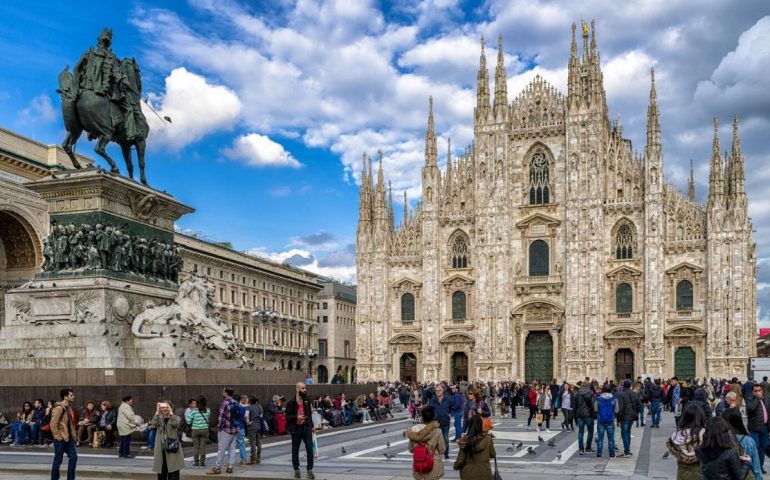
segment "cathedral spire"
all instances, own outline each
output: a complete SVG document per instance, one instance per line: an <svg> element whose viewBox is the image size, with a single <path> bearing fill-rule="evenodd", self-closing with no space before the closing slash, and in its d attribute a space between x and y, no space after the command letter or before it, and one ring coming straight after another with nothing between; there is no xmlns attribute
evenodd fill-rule
<svg viewBox="0 0 770 480"><path fill-rule="evenodd" d="M507 75L504 62L503 43L502 34L499 34L498 39L498 48L497 63L495 75L495 86L494 113L496 118L501 118L504 116L507 105Z"/></svg>
<svg viewBox="0 0 770 480"><path fill-rule="evenodd" d="M651 83L647 119L647 146L660 145L660 114L657 102L657 97L655 85L654 67L651 70Z"/></svg>
<svg viewBox="0 0 770 480"><path fill-rule="evenodd" d="M431 95L429 98L429 110L428 121L425 144L425 166L437 166L437 152L436 137L433 112L433 99Z"/></svg>
<svg viewBox="0 0 770 480"><path fill-rule="evenodd" d="M409 215L408 200L407 195L407 191L405 188L404 193L404 208L402 221L402 225L406 225L408 221Z"/></svg>
<svg viewBox="0 0 770 480"><path fill-rule="evenodd" d="M595 30L595 20L591 19L591 36L590 51L590 55L591 61L598 61L597 54L597 48Z"/></svg>
<svg viewBox="0 0 770 480"><path fill-rule="evenodd" d="M722 159L720 155L720 146L718 130L719 128L719 122L718 117L715 116L713 121L714 123L714 132L712 144L712 153L710 163L709 188L709 193L710 203L720 198L724 192Z"/></svg>
<svg viewBox="0 0 770 480"><path fill-rule="evenodd" d="M585 64L588 60L589 50L589 45L588 41L589 35L589 28L588 23L581 19L582 26L583 48L583 61Z"/></svg>
<svg viewBox="0 0 770 480"><path fill-rule="evenodd" d="M384 193L385 186L384 185L383 161L383 152L380 150L378 150L378 166L377 187L377 191Z"/></svg>
<svg viewBox="0 0 770 480"><path fill-rule="evenodd" d="M741 148L739 130L739 120L737 114L733 120L732 156L732 191L734 196L743 195L745 194L745 183L744 160Z"/></svg>
<svg viewBox="0 0 770 480"><path fill-rule="evenodd" d="M477 119L486 117L488 113L490 105L489 82L489 74L486 63L485 50L485 41L483 35L481 38L481 43L480 64L477 76L477 98L476 115Z"/></svg>
<svg viewBox="0 0 770 480"><path fill-rule="evenodd" d="M446 183L445 187L447 191L451 190L453 183L453 174L452 169L453 169L451 153L451 140L452 139L448 138L447 151L447 158L446 179Z"/></svg>
<svg viewBox="0 0 770 480"><path fill-rule="evenodd" d="M691 158L690 163L690 173L688 183L688 199L695 201L695 189L694 176L693 161Z"/></svg>
<svg viewBox="0 0 770 480"><path fill-rule="evenodd" d="M577 63L578 59L578 55L576 37L576 25L573 21L572 28L572 39L571 43L570 64Z"/></svg>
<svg viewBox="0 0 770 480"><path fill-rule="evenodd" d="M388 205L387 209L388 223L389 230L393 230L394 226L394 210L393 205L392 186L390 180L388 182Z"/></svg>

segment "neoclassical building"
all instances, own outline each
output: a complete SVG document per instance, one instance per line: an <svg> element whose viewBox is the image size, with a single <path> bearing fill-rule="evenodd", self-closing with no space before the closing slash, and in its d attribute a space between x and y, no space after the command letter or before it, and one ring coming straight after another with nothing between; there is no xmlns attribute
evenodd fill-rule
<svg viewBox="0 0 770 480"><path fill-rule="evenodd" d="M737 118L733 122L732 147L723 153L715 119L707 201L697 202L691 170L688 192L681 192L665 180L659 118L653 70L647 115L646 144L640 153L623 134L620 120L610 121L593 24L583 24L580 54L573 24L566 96L538 76L509 103L500 37L492 98L482 38L472 145L454 158L448 148L445 170L440 170L431 99L426 137L421 202L396 225L381 163L375 175L371 159L364 158L357 237L358 308L356 314L357 373L360 379L528 379L624 378L628 375L729 376L745 374L748 358L756 352L756 258L748 207Z"/></svg>

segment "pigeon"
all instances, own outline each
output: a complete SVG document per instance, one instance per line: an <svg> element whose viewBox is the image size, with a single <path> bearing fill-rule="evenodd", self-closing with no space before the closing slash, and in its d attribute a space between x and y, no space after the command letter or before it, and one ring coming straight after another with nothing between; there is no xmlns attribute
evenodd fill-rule
<svg viewBox="0 0 770 480"><path fill-rule="evenodd" d="M554 447L556 446L554 441L552 440L554 439L550 439L547 444L550 447Z"/></svg>
<svg viewBox="0 0 770 480"><path fill-rule="evenodd" d="M185 361L183 361L183 366L184 368L188 368L187 362Z"/></svg>
<svg viewBox="0 0 770 480"><path fill-rule="evenodd" d="M156 335L159 333L151 330L150 333L154 335Z"/></svg>
<svg viewBox="0 0 770 480"><path fill-rule="evenodd" d="M405 431L403 432L402 433L402 438L406 438L407 434L406 436L406 431Z"/></svg>
<svg viewBox="0 0 770 480"><path fill-rule="evenodd" d="M667 451L665 451L662 457L663 458L665 459L669 457L669 452Z"/></svg>
<svg viewBox="0 0 770 480"><path fill-rule="evenodd" d="M77 335L71 331L68 331L70 337L77 337Z"/></svg>
<svg viewBox="0 0 770 480"><path fill-rule="evenodd" d="M170 117L168 116L163 116L163 119L169 123L172 123L172 121Z"/></svg>
<svg viewBox="0 0 770 480"><path fill-rule="evenodd" d="M341 450L342 454L347 454L347 451L345 447L343 446L342 445Z"/></svg>
<svg viewBox="0 0 770 480"><path fill-rule="evenodd" d="M124 288L129 289L131 288L131 285L130 284L126 284Z"/></svg>
<svg viewBox="0 0 770 480"><path fill-rule="evenodd" d="M386 447L389 448L390 448L390 442L386 442Z"/></svg>
<svg viewBox="0 0 770 480"><path fill-rule="evenodd" d="M171 344L174 346L172 347L176 347L177 345L177 343L175 342Z"/></svg>
<svg viewBox="0 0 770 480"><path fill-rule="evenodd" d="M562 454L561 450L559 450L556 457L558 459L556 460L561 460L562 456Z"/></svg>
<svg viewBox="0 0 770 480"><path fill-rule="evenodd" d="M171 330L170 333L175 333L176 332L176 328L175 328Z"/></svg>
<svg viewBox="0 0 770 480"><path fill-rule="evenodd" d="M100 320L99 323L106 323L106 318L104 318Z"/></svg>
<svg viewBox="0 0 770 480"><path fill-rule="evenodd" d="M178 335L174 334L171 334L170 337L173 338L178 338ZM161 332L161 336L163 335Z"/></svg>
<svg viewBox="0 0 770 480"><path fill-rule="evenodd" d="M162 352L161 356L163 357L161 358L165 358L166 356L165 352Z"/></svg>
<svg viewBox="0 0 770 480"><path fill-rule="evenodd" d="M527 452L528 454L532 454L532 455L536 454L536 453L531 446L529 447L527 447Z"/></svg>
<svg viewBox="0 0 770 480"><path fill-rule="evenodd" d="M119 343L121 342L117 341L116 341L114 345L114 346L118 347L116 346L119 346Z"/></svg>
<svg viewBox="0 0 770 480"><path fill-rule="evenodd" d="M30 358L34 357L34 354L30 353L27 353L27 357Z"/></svg>
<svg viewBox="0 0 770 480"><path fill-rule="evenodd" d="M537 435L539 436L537 437L539 442L542 443L544 442L544 440L541 436Z"/></svg>
<svg viewBox="0 0 770 480"><path fill-rule="evenodd" d="M523 446L523 442L518 442L520 443L516 444L516 449L521 449Z"/></svg>
<svg viewBox="0 0 770 480"><path fill-rule="evenodd" d="M56 283L52 283L52 287L55 288L56 288Z"/></svg>
<svg viewBox="0 0 770 480"><path fill-rule="evenodd" d="M107 330L105 330L102 335L103 336L107 336L109 333L109 331Z"/></svg>
<svg viewBox="0 0 770 480"><path fill-rule="evenodd" d="M390 460L396 456L396 455L389 452L387 452L383 454L386 458L388 460Z"/></svg>
<svg viewBox="0 0 770 480"><path fill-rule="evenodd" d="M179 357L180 358L186 357L185 356L185 352L182 352Z"/></svg>
<svg viewBox="0 0 770 480"><path fill-rule="evenodd" d="M117 332L113 334L111 335L113 336L119 336L120 334L121 333Z"/></svg>
<svg viewBox="0 0 770 480"><path fill-rule="evenodd" d="M510 452L514 451L514 447L512 446L510 446L506 448L506 451Z"/></svg>
<svg viewBox="0 0 770 480"><path fill-rule="evenodd" d="M205 357L205 356L200 354L195 355L200 359L206 358Z"/></svg>
<svg viewBox="0 0 770 480"><path fill-rule="evenodd" d="M384 427L381 432L383 434L387 433L387 431Z"/></svg>

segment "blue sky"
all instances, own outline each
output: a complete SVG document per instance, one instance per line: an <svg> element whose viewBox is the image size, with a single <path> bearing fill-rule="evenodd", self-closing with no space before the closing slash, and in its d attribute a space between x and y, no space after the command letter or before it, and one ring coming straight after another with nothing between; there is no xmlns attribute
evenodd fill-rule
<svg viewBox="0 0 770 480"><path fill-rule="evenodd" d="M735 2L709 1L694 2L658 0L640 2L526 0L467 2L456 0L356 2L191 0L186 2L120 2L44 2L0 3L0 46L5 74L0 77L0 125L47 143L60 143L64 136L55 89L58 71L76 62L105 26L113 28L113 49L119 57L134 56L142 68L144 93L156 110L173 118L169 126L147 111L152 130L149 140L148 175L152 186L167 191L198 210L180 221L178 227L216 241L230 241L238 248L347 280L353 279L360 156L383 150L385 171L398 201L406 190L412 203L419 197L427 96L434 97L440 151L444 153L448 136L459 151L472 141L472 113L481 34L488 39L487 57L492 66L497 53L496 36L503 33L510 101L538 73L565 93L571 22L595 18L610 112L623 118L624 132L642 149L650 67L655 66L662 121L666 177L675 185L684 189L691 157L695 161L697 197L706 198L712 115L722 118L722 145L729 145L730 118L740 114L747 171L750 212L757 230L760 316L766 324L770 317L770 241L766 240L770 219L770 145L767 141L770 112L770 3L758 0ZM93 157L93 145L82 138L78 151Z"/></svg>

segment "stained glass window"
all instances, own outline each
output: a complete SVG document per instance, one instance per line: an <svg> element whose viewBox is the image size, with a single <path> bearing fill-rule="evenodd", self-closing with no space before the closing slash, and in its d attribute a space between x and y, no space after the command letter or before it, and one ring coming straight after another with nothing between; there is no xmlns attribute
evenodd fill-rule
<svg viewBox="0 0 770 480"><path fill-rule="evenodd" d="M542 240L536 240L530 244L529 251L529 276L549 276L549 248L547 243Z"/></svg>
<svg viewBox="0 0 770 480"><path fill-rule="evenodd" d="M466 319L466 296L464 292L460 291L455 291L452 296L452 319Z"/></svg>
<svg viewBox="0 0 770 480"><path fill-rule="evenodd" d="M530 162L529 176L530 186L530 197L529 201L530 205L548 204L550 199L549 180L549 171L548 162L545 156L542 152L536 152Z"/></svg>
<svg viewBox="0 0 770 480"><path fill-rule="evenodd" d="M413 321L415 318L415 301L414 296L410 293L406 293L401 296L401 321Z"/></svg>
<svg viewBox="0 0 770 480"><path fill-rule="evenodd" d="M452 268L467 268L468 262L468 247L466 238L464 235L458 234L454 239L452 246Z"/></svg>
<svg viewBox="0 0 770 480"><path fill-rule="evenodd" d="M626 224L619 227L616 237L616 259L629 259L633 258L633 243L634 243L632 230L629 225Z"/></svg>
<svg viewBox="0 0 770 480"><path fill-rule="evenodd" d="M691 282L687 280L682 280L677 284L676 291L676 307L677 311L693 311L693 286Z"/></svg>
<svg viewBox="0 0 770 480"><path fill-rule="evenodd" d="M632 297L633 291L631 286L627 283L619 283L616 288L616 313L632 313L633 309L633 301Z"/></svg>

